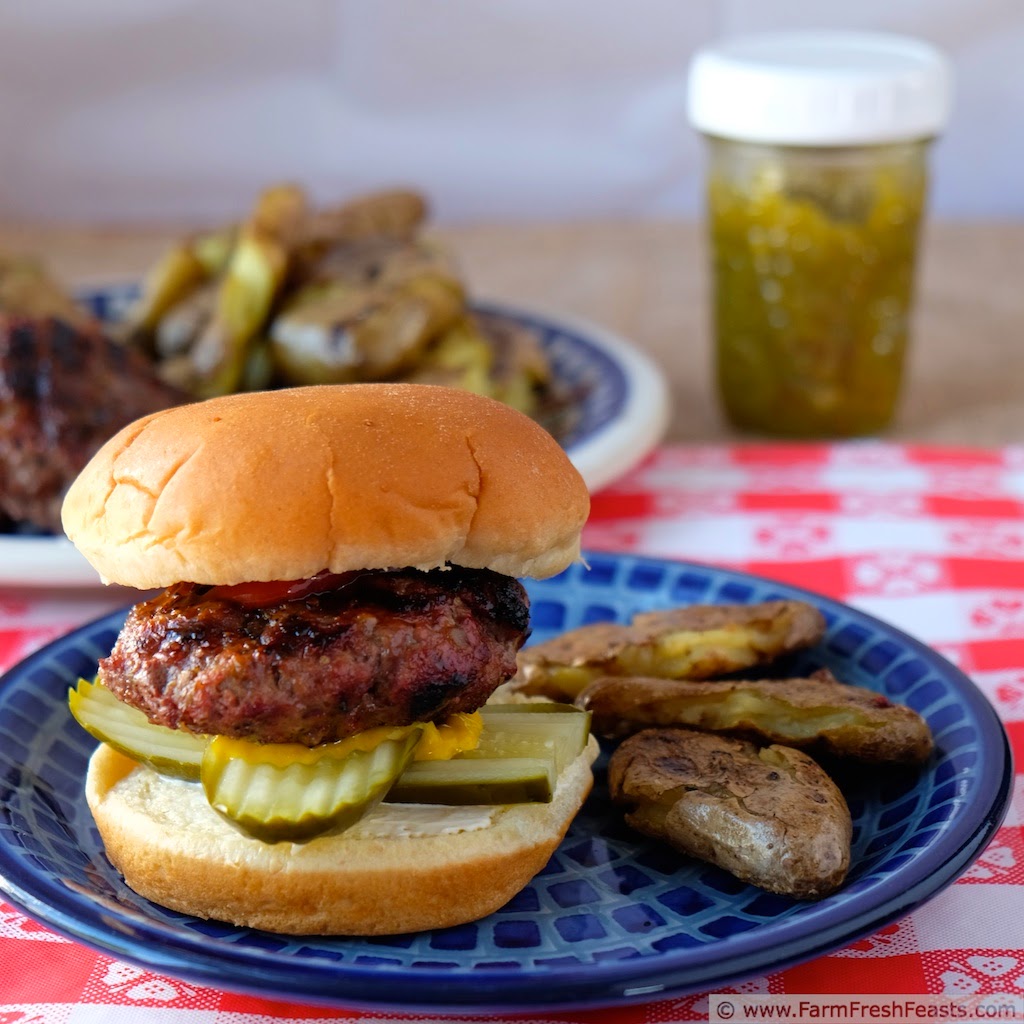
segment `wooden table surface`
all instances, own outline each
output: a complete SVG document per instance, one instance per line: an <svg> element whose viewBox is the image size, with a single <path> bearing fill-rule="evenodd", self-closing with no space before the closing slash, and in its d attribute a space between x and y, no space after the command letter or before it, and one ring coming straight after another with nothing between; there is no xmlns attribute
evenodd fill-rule
<svg viewBox="0 0 1024 1024"><path fill-rule="evenodd" d="M642 222L603 222L549 225L468 226L433 230L454 248L473 295L539 306L588 318L618 332L661 364L670 382L674 406L668 438L681 441L721 440L736 436L719 415L711 374L707 262L702 228L692 223ZM901 410L887 438L957 444L994 445L1024 441L1024 223L993 224L932 222L925 236L913 338ZM137 278L173 233L163 229L142 230L19 226L0 226L0 248L38 254L68 283Z"/></svg>

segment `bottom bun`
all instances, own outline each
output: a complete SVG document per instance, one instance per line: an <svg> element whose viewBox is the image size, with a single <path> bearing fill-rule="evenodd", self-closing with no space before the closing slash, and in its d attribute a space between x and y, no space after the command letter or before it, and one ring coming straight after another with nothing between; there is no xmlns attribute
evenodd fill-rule
<svg viewBox="0 0 1024 1024"><path fill-rule="evenodd" d="M504 905L544 867L590 790L597 744L592 738L587 749L562 773L552 802L469 808L431 808L383 804L346 832L300 844L267 844L240 833L209 806L199 785L163 777L102 744L90 759L85 793L109 858L131 888L145 898L178 912L288 934L382 935L446 927L480 919Z"/></svg>

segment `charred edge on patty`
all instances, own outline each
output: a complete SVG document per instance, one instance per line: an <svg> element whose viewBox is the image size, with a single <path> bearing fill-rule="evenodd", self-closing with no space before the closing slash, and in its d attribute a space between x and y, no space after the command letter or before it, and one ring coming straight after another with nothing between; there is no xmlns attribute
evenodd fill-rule
<svg viewBox="0 0 1024 1024"><path fill-rule="evenodd" d="M210 594L210 588L181 582L132 609L110 656L100 662L100 679L118 698L144 712L152 722L201 734L209 733L274 743L295 742L310 746L346 737L373 727L405 725L475 710L516 670L516 654L528 636L529 601L519 581L491 571L453 567L445 570L367 571L356 575L338 589L255 609Z"/></svg>

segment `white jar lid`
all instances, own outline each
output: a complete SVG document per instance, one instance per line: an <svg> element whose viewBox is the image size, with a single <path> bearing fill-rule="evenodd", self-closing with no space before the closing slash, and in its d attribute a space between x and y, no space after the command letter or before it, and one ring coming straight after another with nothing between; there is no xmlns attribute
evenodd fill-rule
<svg viewBox="0 0 1024 1024"><path fill-rule="evenodd" d="M691 124L701 132L732 139L773 144L834 146L878 143L934 136L945 125L950 107L951 75L947 58L927 43L899 35L825 31L800 31L739 37L699 51L690 65L688 107Z"/></svg>

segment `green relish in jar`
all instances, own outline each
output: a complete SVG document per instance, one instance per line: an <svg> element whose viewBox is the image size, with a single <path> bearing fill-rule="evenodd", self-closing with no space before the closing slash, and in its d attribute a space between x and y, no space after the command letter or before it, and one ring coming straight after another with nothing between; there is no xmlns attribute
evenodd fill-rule
<svg viewBox="0 0 1024 1024"><path fill-rule="evenodd" d="M928 144L943 122L949 99L944 60L928 46L896 37L822 33L755 36L700 53L691 72L690 117L709 139L707 202L713 265L717 378L723 407L736 427L790 437L840 437L875 433L890 423L899 396L912 299L917 238L925 206Z"/></svg>

